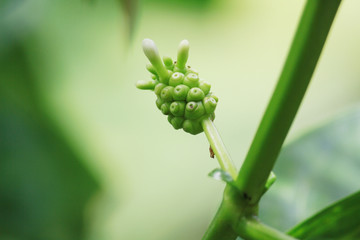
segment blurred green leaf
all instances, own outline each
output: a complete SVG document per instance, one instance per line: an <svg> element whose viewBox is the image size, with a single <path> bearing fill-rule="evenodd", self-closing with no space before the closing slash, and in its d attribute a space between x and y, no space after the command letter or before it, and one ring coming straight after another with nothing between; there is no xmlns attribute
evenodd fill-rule
<svg viewBox="0 0 360 240"><path fill-rule="evenodd" d="M180 8L192 10L201 11L205 11L206 9L214 0L184 0L180 1L176 0L144 0L144 2L155 3L171 6L172 5L178 9Z"/></svg>
<svg viewBox="0 0 360 240"><path fill-rule="evenodd" d="M360 239L360 192L358 192L332 205L296 226L288 232L290 235L300 239Z"/></svg>
<svg viewBox="0 0 360 240"><path fill-rule="evenodd" d="M128 28L128 35L130 42L132 39L134 34L136 19L138 8L138 0L120 0L125 16Z"/></svg>
<svg viewBox="0 0 360 240"><path fill-rule="evenodd" d="M308 217L314 214L328 205L346 196L359 190L360 154L360 107L356 107L342 116L316 129L312 130L285 147L280 154L277 164L274 169L277 176L277 181L268 193L264 195L260 205L260 218L265 222L278 229L286 230Z"/></svg>
<svg viewBox="0 0 360 240"><path fill-rule="evenodd" d="M85 230L85 219L84 212L90 199L99 188L98 182L88 170L83 160L65 139L62 134L43 110L44 105L36 90L36 79L34 78L28 63L26 53L20 41L14 39L8 45L7 52L0 59L0 154L0 239L74 240L83 239Z"/></svg>
<svg viewBox="0 0 360 240"><path fill-rule="evenodd" d="M139 0L118 0L119 4L121 5L122 11L124 15L123 17L127 27L127 31L125 35L127 35L129 41L131 42L132 38L133 38L136 25L136 21L139 5ZM87 2L92 3L97 2L97 0L86 0Z"/></svg>

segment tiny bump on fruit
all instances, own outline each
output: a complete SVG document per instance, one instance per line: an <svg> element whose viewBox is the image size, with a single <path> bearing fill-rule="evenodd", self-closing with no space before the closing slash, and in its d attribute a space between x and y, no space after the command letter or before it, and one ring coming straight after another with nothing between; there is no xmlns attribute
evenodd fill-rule
<svg viewBox="0 0 360 240"><path fill-rule="evenodd" d="M218 102L218 98L214 93L210 92L210 93L206 95L206 97L210 97L214 98L216 102Z"/></svg>
<svg viewBox="0 0 360 240"><path fill-rule="evenodd" d="M163 89L164 87L165 89L166 85L162 83L158 83L155 87L154 90L155 94L159 96L160 96L161 92Z"/></svg>
<svg viewBox="0 0 360 240"><path fill-rule="evenodd" d="M198 87L199 85L199 78L197 74L193 73L190 73L186 75L184 80L184 84L191 88L194 87Z"/></svg>
<svg viewBox="0 0 360 240"><path fill-rule="evenodd" d="M200 81L199 83L199 87L204 93L206 95L210 92L211 86L211 84L205 81Z"/></svg>
<svg viewBox="0 0 360 240"><path fill-rule="evenodd" d="M190 89L187 95L187 98L186 99L188 102L193 101L202 101L200 100L204 99L205 95L203 91L200 88L194 87Z"/></svg>
<svg viewBox="0 0 360 240"><path fill-rule="evenodd" d="M168 115L170 112L170 103L166 102L162 104L161 107L161 111L164 115Z"/></svg>
<svg viewBox="0 0 360 240"><path fill-rule="evenodd" d="M187 74L192 73L197 74L195 75L199 75L198 71L194 69L189 66L188 66L186 70L186 72Z"/></svg>
<svg viewBox="0 0 360 240"><path fill-rule="evenodd" d="M201 117L205 114L205 109L201 101L197 102L191 102L187 103L185 110L185 115L184 115L186 119L193 119L191 120L197 119Z"/></svg>
<svg viewBox="0 0 360 240"><path fill-rule="evenodd" d="M195 135L203 131L201 124L199 121L192 120L186 119L183 124L183 128L185 132Z"/></svg>
<svg viewBox="0 0 360 240"><path fill-rule="evenodd" d="M216 100L212 97L205 97L203 101L204 106L207 113L210 114L214 112L216 108L217 104Z"/></svg>
<svg viewBox="0 0 360 240"><path fill-rule="evenodd" d="M163 88L161 92L160 96L165 102L169 102L173 100L173 97L174 87L171 86L167 86Z"/></svg>
<svg viewBox="0 0 360 240"><path fill-rule="evenodd" d="M184 116L185 107L186 105L185 101L174 101L176 102L172 102L170 106L170 112L175 116Z"/></svg>
<svg viewBox="0 0 360 240"><path fill-rule="evenodd" d="M161 110L161 106L164 102L159 96L156 100L156 104L159 110Z"/></svg>
<svg viewBox="0 0 360 240"><path fill-rule="evenodd" d="M179 85L183 83L184 79L184 74L179 72L176 72L172 74L169 80L169 84L170 86L174 86L174 87Z"/></svg>
<svg viewBox="0 0 360 240"><path fill-rule="evenodd" d="M182 128L183 123L185 119L182 117L176 116L172 118L170 122L172 125L176 130Z"/></svg>
<svg viewBox="0 0 360 240"><path fill-rule="evenodd" d="M188 92L191 89L188 86L184 85L179 85L175 87L174 90L173 96L174 100L186 100L186 99Z"/></svg>

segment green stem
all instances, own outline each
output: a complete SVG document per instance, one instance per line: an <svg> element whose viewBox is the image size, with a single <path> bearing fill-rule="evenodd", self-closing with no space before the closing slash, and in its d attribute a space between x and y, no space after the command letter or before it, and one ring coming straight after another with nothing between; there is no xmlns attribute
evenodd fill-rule
<svg viewBox="0 0 360 240"><path fill-rule="evenodd" d="M308 0L306 5L285 64L277 85L245 160L240 170L236 184L252 204L258 202L263 191L267 179L274 165L281 148L302 100L316 66L317 62L341 0Z"/></svg>
<svg viewBox="0 0 360 240"><path fill-rule="evenodd" d="M256 206L264 190L266 182L274 165L283 143L302 100L312 75L341 0L308 0L301 19L285 64L277 85L251 146L237 178L236 183L239 191L228 186L225 190L223 201L216 215L205 234L203 239L235 239L235 232L247 239L292 239L282 233L262 224L255 220L244 220L244 216L249 216L256 213ZM204 121L203 126L205 133L209 132L212 123ZM229 228L229 220L233 223L234 228ZM214 138L207 134L209 141ZM222 145L219 149L226 149Z"/></svg>
<svg viewBox="0 0 360 240"><path fill-rule="evenodd" d="M228 153L214 124L210 118L205 118L201 123L204 131L212 149L213 150L220 165L222 169L226 171L231 175L233 179L236 179L237 175L237 171Z"/></svg>
<svg viewBox="0 0 360 240"><path fill-rule="evenodd" d="M234 228L237 233L238 233L240 237L251 240L257 240L261 239L272 240L292 240L296 239L284 233L270 227L262 223L255 218L243 218Z"/></svg>
<svg viewBox="0 0 360 240"><path fill-rule="evenodd" d="M232 222L231 220L233 212L228 206L225 201L223 201L218 210L215 217L208 228L202 239L203 240L234 240L239 235L233 230L232 226Z"/></svg>

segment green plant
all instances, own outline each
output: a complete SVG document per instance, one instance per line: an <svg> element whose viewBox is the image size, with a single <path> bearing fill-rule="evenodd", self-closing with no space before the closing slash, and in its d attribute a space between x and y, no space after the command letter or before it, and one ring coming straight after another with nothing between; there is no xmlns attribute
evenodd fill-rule
<svg viewBox="0 0 360 240"><path fill-rule="evenodd" d="M290 239L294 237L302 239L326 238L330 237L353 238L359 237L359 227L360 222L357 218L348 220L348 225L341 224L340 228L333 230L334 226L350 215L359 211L356 203L360 193L355 194L337 203L314 216L296 227L287 234L283 233L260 222L257 217L260 199L276 179L272 171L281 148L303 98L315 68L341 0L308 0L305 8L280 78L241 169L237 172L213 123L214 112L218 99L210 92L210 84L202 85L196 80L196 84L190 84L189 78L198 79L197 73L192 69L185 67L189 48L186 39L180 43L177 61L173 63L171 59L167 57L162 61L155 45L151 40L146 39L143 43L144 52L152 64L146 68L153 74L153 80L137 82L137 88L154 90L158 97L156 104L163 113L169 116L169 122L177 129L182 128L193 135L204 131L221 167L210 173L211 176L221 179L227 183L224 193L223 200L216 215L202 239L234 239L238 236L247 239ZM186 90L184 95L178 99L173 89L183 85ZM185 113L195 106L200 107L200 112L194 115ZM195 98L191 95L192 89L196 89L197 94ZM331 215L331 224L325 224ZM179 108L182 112L177 116Z"/></svg>

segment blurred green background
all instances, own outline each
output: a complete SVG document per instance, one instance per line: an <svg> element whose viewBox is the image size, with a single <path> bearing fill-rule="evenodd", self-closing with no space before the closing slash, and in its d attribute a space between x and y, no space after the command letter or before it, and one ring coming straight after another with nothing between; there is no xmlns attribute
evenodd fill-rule
<svg viewBox="0 0 360 240"><path fill-rule="evenodd" d="M229 0L168 1L162 0L124 1L106 0L30 0L6 0L0 2L0 240L31 239L108 239L201 239L221 200L224 184L208 178L207 173L217 167L217 162L209 157L207 140L203 134L194 136L175 130L155 107L155 94L137 90L134 85L137 80L150 78L145 66L147 60L141 50L141 39L150 38L156 42L162 55L175 56L178 43L183 39L189 39L191 46L189 64L200 72L201 77L212 83L213 90L220 99L215 122L234 161L239 167L246 153L286 57L304 2L280 0L269 1ZM287 140L287 146L282 153L275 169L278 179L261 204L260 217L269 225L285 230L334 201L359 189L360 147L360 53L359 0L347 0L342 3L310 86Z"/></svg>

